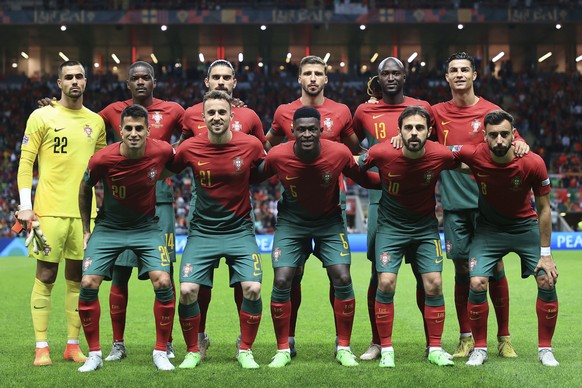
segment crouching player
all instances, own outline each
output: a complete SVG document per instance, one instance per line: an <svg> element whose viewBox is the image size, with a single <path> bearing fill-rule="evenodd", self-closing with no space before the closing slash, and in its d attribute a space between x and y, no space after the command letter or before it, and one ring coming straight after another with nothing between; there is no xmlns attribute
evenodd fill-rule
<svg viewBox="0 0 582 388"><path fill-rule="evenodd" d="M83 274L78 309L90 352L85 364L78 369L81 373L93 371L103 366L99 334L100 304L98 298L99 287L104 279L111 279L113 267L119 254L129 248L139 257L139 277L150 276L155 292L154 312L156 331L156 343L153 353L154 364L160 370L174 370L173 366L167 358L166 347L173 322L175 305L170 276L170 260L163 235L158 225L155 210L156 199L155 192L156 184L166 164L172 161L174 150L167 142L149 139L148 112L140 105L130 105L121 114L121 141L106 147L92 157L80 187L79 204L86 247L83 265ZM90 228L90 206L92 198L92 188L101 180L104 185L104 199L92 234Z"/></svg>

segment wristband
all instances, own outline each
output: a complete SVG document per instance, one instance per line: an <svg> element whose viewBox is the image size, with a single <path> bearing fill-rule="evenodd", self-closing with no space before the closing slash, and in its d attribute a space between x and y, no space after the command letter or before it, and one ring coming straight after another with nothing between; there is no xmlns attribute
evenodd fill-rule
<svg viewBox="0 0 582 388"><path fill-rule="evenodd" d="M551 250L549 246L547 247L541 247L540 250L540 255L543 256L550 256L551 254Z"/></svg>
<svg viewBox="0 0 582 388"><path fill-rule="evenodd" d="M29 188L23 188L22 190L21 188L19 192L20 196L20 203L19 210L32 210L33 206L32 207L31 194L31 189Z"/></svg>

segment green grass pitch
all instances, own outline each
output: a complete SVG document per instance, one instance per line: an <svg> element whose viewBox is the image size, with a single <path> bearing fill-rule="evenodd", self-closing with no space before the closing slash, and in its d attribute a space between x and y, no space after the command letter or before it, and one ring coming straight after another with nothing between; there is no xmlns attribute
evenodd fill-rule
<svg viewBox="0 0 582 388"><path fill-rule="evenodd" d="M77 364L61 361L66 339L64 305L64 280L62 270L53 291L53 311L49 328L49 338L54 366L37 368L32 366L34 355L34 342L29 303L36 262L26 257L0 257L0 273L2 277L2 299L0 303L0 386L29 387L54 386L100 387L111 386L218 386L222 387L271 386L415 386L554 387L582 386L582 343L581 324L582 298L576 285L582 273L582 258L579 251L554 251L560 275L557 288L560 304L558 324L553 343L556 357L562 364L556 368L544 368L537 360L537 324L535 312L536 285L533 279L522 280L519 275L519 260L512 254L505 259L511 298L510 328L513 342L519 357L515 359L501 359L496 356L496 330L495 315L491 306L489 321L489 360L483 367L473 368L464 365L465 360L457 360L455 367L441 368L429 364L423 357L424 341L421 318L415 302L415 285L409 266L402 265L395 300L395 319L393 339L396 355L396 369L381 371L376 362L361 362L358 368L342 368L333 358L334 334L332 310L328 301L328 280L318 260L312 257L307 263L303 284L303 302L300 311L296 338L298 355L289 366L280 370L270 370L266 366L277 349L269 309L272 274L269 255L263 255L264 273L263 305L265 312L253 351L262 369L251 371L241 370L235 359L235 343L238 333L238 321L224 262L217 271L207 326L207 331L212 341L207 360L194 370L177 370L173 372L158 372L153 365L151 355L154 343L153 304L154 295L149 281L139 281L135 274L130 283L127 330L125 337L129 358L117 363L106 363L103 369L89 374L77 373ZM366 306L366 296L370 266L363 253L353 254L352 274L357 303L352 342L353 351L359 356L367 347L371 338ZM457 342L458 332L453 300L453 265L445 260L444 285L447 313L443 342L445 349L452 352ZM104 282L100 294L102 310L101 323L101 339L104 355L108 354L111 344L108 300L109 282ZM172 362L177 366L186 352L177 317L173 335L178 358ZM82 349L88 349L81 334Z"/></svg>

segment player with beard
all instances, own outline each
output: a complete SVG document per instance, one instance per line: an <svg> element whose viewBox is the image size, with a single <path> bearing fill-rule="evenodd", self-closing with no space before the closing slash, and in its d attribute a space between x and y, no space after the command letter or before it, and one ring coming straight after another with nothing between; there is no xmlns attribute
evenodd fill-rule
<svg viewBox="0 0 582 388"><path fill-rule="evenodd" d="M445 317L445 304L442 292L442 268L443 257L436 216L434 191L439 175L443 170L456 168L460 165L447 148L432 141L426 141L430 133L430 114L424 108L417 106L409 106L404 109L398 119L399 132L404 145L403 149L395 149L390 143L382 143L374 145L367 154L360 157L360 161L366 169L378 167L382 183L382 195L379 206L375 248L375 262L378 275L378 285L375 304L376 322L381 344L381 354L380 367L395 367L394 350L392 344L392 331L394 319L394 306L393 302L398 271L405 253L421 276L426 294L423 315L428 334L428 360L432 363L441 366L454 365L442 348L441 341Z"/></svg>
<svg viewBox="0 0 582 388"><path fill-rule="evenodd" d="M558 366L551 345L558 314L558 300L555 286L558 274L550 249L552 224L550 206L550 182L544 161L537 154L529 153L519 159L516 155L514 143L515 130L512 116L503 111L492 111L485 116L485 142L475 146L464 146L455 152L456 157L471 168L479 189L479 215L469 254L470 286L468 308L471 328L476 344L466 365L481 366L487 359L487 323L489 308L487 301L487 286L496 269L496 264L509 252L516 252L521 259L522 279L535 275L538 288L536 306L538 325L538 359L545 366ZM532 190L535 197L535 208L531 203Z"/></svg>

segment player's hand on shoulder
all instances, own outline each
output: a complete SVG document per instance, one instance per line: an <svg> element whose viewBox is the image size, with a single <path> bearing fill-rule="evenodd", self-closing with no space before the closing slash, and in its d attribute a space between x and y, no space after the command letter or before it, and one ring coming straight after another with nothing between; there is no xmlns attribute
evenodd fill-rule
<svg viewBox="0 0 582 388"><path fill-rule="evenodd" d="M403 146L403 142L402 138L400 134L397 135L391 138L390 142L396 150L397 149L401 149Z"/></svg>
<svg viewBox="0 0 582 388"><path fill-rule="evenodd" d="M530 149L529 145L525 142L520 140L516 140L513 144L515 148L515 155L518 157L522 157L530 151Z"/></svg>
<svg viewBox="0 0 582 388"><path fill-rule="evenodd" d="M38 108L41 108L47 106L53 106L55 105L57 101L56 97L53 97L52 99L48 97L45 97L38 100L37 99L37 104Z"/></svg>
<svg viewBox="0 0 582 388"><path fill-rule="evenodd" d="M232 106L235 107L239 108L243 107L247 107L246 103L240 99L238 98L233 98L232 101Z"/></svg>

